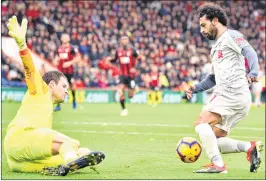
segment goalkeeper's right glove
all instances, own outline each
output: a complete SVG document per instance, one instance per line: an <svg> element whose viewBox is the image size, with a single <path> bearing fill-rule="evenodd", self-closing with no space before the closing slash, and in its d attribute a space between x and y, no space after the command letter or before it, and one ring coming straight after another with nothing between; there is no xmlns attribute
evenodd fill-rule
<svg viewBox="0 0 266 181"><path fill-rule="evenodd" d="M15 39L16 42L19 47L20 50L22 50L26 48L26 46L27 48L25 39L27 28L27 23L28 23L27 19L24 18L22 21L21 26L19 25L17 21L17 17L15 15L13 16L8 21L8 22L7 26L9 31L8 34Z"/></svg>

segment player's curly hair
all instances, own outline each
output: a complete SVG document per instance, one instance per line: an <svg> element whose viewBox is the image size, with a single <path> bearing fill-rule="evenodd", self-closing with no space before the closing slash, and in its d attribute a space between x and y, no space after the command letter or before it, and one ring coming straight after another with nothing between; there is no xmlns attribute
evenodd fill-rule
<svg viewBox="0 0 266 181"><path fill-rule="evenodd" d="M201 19L205 14L208 20L212 20L214 18L218 18L218 20L222 25L226 26L227 24L228 18L226 14L225 10L218 5L214 3L210 2L206 2L197 9L197 13Z"/></svg>
<svg viewBox="0 0 266 181"><path fill-rule="evenodd" d="M42 78L43 78L44 82L46 82L47 86L53 79L57 85L61 77L65 77L66 78L64 74L62 72L54 70L55 71L49 71L44 74Z"/></svg>

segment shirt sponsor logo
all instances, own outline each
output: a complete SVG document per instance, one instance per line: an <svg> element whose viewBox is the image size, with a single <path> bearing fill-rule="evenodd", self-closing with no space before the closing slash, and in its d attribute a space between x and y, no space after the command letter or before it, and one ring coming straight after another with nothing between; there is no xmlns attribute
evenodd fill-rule
<svg viewBox="0 0 266 181"><path fill-rule="evenodd" d="M237 45L240 45L246 43L246 40L242 37L237 38L235 40Z"/></svg>

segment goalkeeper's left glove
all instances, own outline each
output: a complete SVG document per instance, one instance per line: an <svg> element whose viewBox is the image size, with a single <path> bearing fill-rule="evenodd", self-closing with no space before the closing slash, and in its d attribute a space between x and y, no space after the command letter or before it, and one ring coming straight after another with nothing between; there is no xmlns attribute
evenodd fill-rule
<svg viewBox="0 0 266 181"><path fill-rule="evenodd" d="M26 42L25 38L27 29L27 23L28 23L27 19L24 18L22 21L21 26L18 24L17 18L14 14L14 16L8 20L8 22L7 26L9 31L8 34L15 39L16 42L19 47L20 50L22 50L26 48Z"/></svg>

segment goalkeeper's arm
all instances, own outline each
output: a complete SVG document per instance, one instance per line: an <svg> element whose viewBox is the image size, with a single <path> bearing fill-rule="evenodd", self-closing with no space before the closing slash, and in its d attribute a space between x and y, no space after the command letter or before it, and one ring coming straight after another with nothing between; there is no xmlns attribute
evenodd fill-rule
<svg viewBox="0 0 266 181"><path fill-rule="evenodd" d="M31 94L36 94L37 90L36 82L40 83L41 81L39 77L41 77L41 76L37 74L39 73L34 65L32 57L28 48L27 47L25 39L27 28L27 20L25 19L22 20L22 24L21 26L18 24L16 16L11 17L8 22L9 35L14 38L18 46L20 51L19 53L22 60L23 66L24 68L25 80Z"/></svg>

